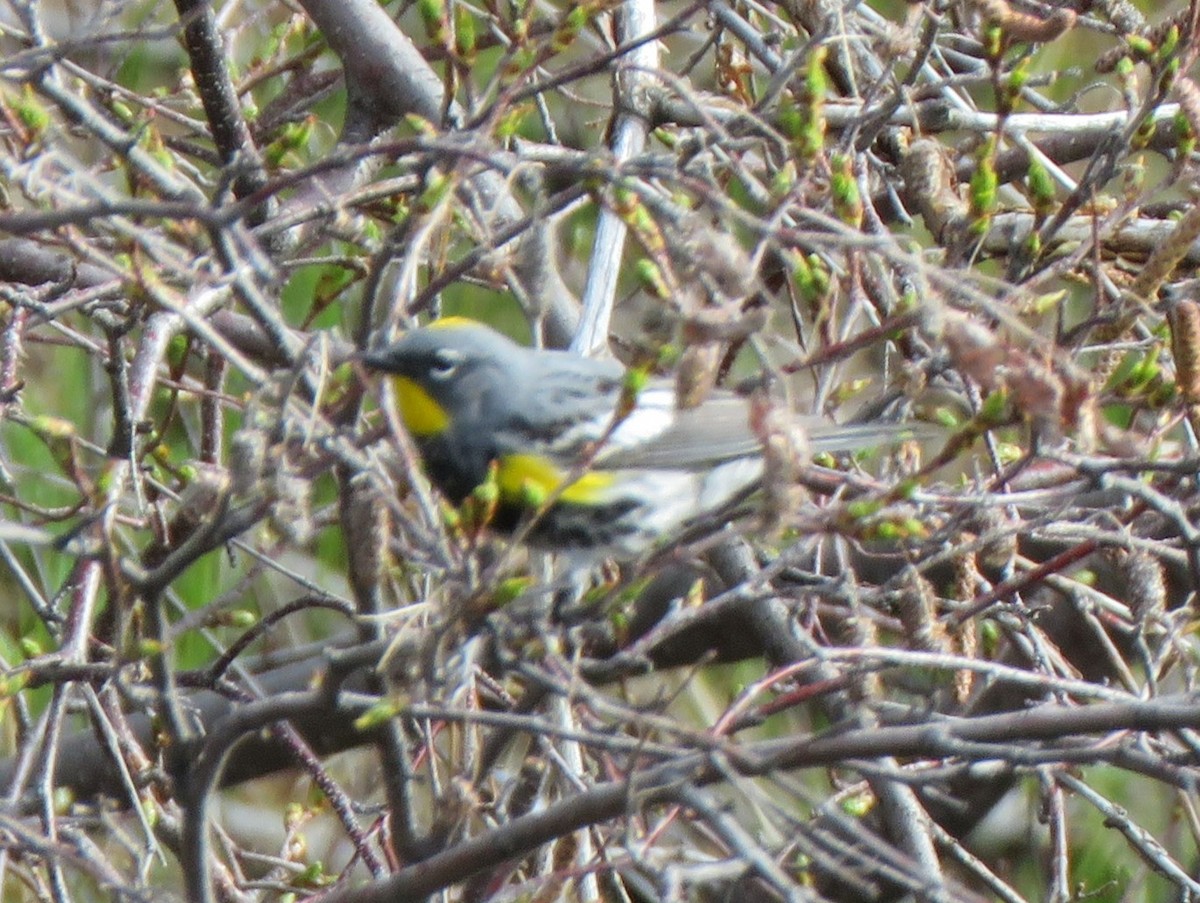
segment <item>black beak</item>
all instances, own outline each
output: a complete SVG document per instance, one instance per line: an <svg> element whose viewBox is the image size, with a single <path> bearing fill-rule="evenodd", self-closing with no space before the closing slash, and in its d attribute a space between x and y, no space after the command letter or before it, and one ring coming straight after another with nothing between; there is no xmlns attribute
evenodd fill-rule
<svg viewBox="0 0 1200 903"><path fill-rule="evenodd" d="M371 370L391 371L395 370L395 366L387 349L375 349L356 354L353 359L359 361L366 367Z"/></svg>

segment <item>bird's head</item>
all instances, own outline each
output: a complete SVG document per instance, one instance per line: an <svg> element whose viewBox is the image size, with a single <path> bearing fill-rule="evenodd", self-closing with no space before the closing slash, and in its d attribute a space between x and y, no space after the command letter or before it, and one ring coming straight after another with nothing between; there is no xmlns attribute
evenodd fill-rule
<svg viewBox="0 0 1200 903"><path fill-rule="evenodd" d="M449 430L457 417L472 423L492 407L492 400L498 393L514 391L514 381L523 377L522 348L504 335L481 323L462 317L447 317L411 331L389 346L363 355L362 359L368 368L391 376L401 417L407 430L418 439L437 436Z"/></svg>

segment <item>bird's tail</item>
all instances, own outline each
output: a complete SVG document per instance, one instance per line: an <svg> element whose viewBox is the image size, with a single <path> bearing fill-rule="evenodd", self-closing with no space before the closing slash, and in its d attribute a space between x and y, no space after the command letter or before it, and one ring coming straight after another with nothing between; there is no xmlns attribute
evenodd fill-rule
<svg viewBox="0 0 1200 903"><path fill-rule="evenodd" d="M805 424L810 452L851 452L898 444L909 441L932 441L946 436L946 430L936 425L922 422L880 422L853 424L836 424L826 420L814 420Z"/></svg>

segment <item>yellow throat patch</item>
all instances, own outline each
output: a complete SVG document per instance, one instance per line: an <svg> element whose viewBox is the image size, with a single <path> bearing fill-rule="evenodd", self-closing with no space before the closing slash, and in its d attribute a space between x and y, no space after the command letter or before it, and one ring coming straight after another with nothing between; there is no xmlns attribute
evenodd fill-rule
<svg viewBox="0 0 1200 903"><path fill-rule="evenodd" d="M450 417L446 410L440 405L417 383L408 377L398 376L393 378L393 386L401 418L407 431L415 437L426 437L438 435L446 430L450 424Z"/></svg>

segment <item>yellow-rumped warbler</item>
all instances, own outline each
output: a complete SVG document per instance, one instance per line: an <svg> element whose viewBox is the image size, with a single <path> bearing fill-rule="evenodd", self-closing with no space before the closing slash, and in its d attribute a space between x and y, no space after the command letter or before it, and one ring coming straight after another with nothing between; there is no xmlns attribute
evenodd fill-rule
<svg viewBox="0 0 1200 903"><path fill-rule="evenodd" d="M450 316L407 333L394 344L363 356L366 366L390 375L402 422L420 449L430 480L456 505L487 479L493 462L500 499L493 525L502 530L514 528L541 498L549 502L530 524L527 541L547 550L633 558L703 515L717 511L751 488L764 474L763 437L754 427L754 409L748 399L727 391L717 391L696 408L678 409L674 384L653 380L636 392L626 391L626 370L615 361L584 358L567 352L525 348L480 322ZM895 424L844 426L811 419L803 423L808 450L836 451L897 439Z"/></svg>

